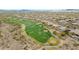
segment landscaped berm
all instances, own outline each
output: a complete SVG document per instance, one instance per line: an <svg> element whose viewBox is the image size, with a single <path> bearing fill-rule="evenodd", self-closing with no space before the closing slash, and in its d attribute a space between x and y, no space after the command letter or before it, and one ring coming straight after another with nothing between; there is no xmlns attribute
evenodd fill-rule
<svg viewBox="0 0 79 59"><path fill-rule="evenodd" d="M4 12L0 13L0 49L3 50L78 50L79 48L79 13L77 12L24 12L26 13L20 12L22 13L18 12L18 13L11 11L13 12Z"/></svg>

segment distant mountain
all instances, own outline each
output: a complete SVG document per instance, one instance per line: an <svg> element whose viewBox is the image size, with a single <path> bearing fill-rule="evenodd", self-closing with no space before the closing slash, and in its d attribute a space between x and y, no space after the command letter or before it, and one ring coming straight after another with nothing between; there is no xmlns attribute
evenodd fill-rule
<svg viewBox="0 0 79 59"><path fill-rule="evenodd" d="M79 9L61 9L59 10L52 10L52 12L79 12Z"/></svg>
<svg viewBox="0 0 79 59"><path fill-rule="evenodd" d="M79 9L67 9L64 11L73 12L79 12Z"/></svg>
<svg viewBox="0 0 79 59"><path fill-rule="evenodd" d="M15 12L20 13L33 12L79 12L79 9L62 9L50 10L30 10L26 9L22 9L20 10L0 10L0 13L6 13L4 12L8 13L7 12L11 13Z"/></svg>

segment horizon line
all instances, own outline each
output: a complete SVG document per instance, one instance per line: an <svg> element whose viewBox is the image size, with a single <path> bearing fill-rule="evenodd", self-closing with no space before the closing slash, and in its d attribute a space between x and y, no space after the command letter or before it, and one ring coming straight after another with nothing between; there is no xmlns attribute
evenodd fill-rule
<svg viewBox="0 0 79 59"><path fill-rule="evenodd" d="M1 10L79 10L79 9L0 9Z"/></svg>

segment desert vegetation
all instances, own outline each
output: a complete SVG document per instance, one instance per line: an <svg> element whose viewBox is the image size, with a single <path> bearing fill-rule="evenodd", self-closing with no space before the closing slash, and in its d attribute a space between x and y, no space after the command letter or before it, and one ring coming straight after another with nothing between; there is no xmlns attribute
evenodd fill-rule
<svg viewBox="0 0 79 59"><path fill-rule="evenodd" d="M0 14L0 49L3 50L78 50L79 48L79 12L3 12L1 13Z"/></svg>

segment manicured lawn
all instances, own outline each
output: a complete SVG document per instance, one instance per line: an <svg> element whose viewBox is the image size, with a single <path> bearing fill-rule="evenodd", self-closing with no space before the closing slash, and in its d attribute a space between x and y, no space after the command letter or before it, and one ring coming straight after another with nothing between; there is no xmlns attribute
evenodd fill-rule
<svg viewBox="0 0 79 59"><path fill-rule="evenodd" d="M19 25L24 24L25 28L25 30L23 31L25 31L27 35L31 37L37 41L42 43L46 43L51 36L52 36L50 32L48 31L50 30L47 30L46 26L45 26L41 23L35 22L31 20L27 19L21 19L13 18L9 18L11 19L7 19L6 22L12 24L17 24L15 25L21 24Z"/></svg>

